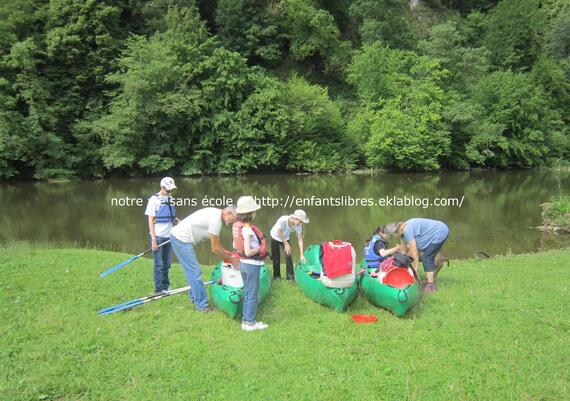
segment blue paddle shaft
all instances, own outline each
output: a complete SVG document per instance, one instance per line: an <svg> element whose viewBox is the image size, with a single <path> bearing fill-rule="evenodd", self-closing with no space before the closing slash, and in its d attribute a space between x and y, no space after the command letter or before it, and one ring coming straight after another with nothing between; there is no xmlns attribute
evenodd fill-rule
<svg viewBox="0 0 570 401"><path fill-rule="evenodd" d="M152 248L149 249L137 255L131 257L125 261L114 266L107 270L103 272L99 275L100 278L104 277L124 267L132 262L137 259L152 251ZM171 242L168 240L158 245L159 248Z"/></svg>

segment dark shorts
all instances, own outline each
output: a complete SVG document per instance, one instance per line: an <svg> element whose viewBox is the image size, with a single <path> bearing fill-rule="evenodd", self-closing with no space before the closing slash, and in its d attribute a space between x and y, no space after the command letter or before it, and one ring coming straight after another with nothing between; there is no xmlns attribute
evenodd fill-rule
<svg viewBox="0 0 570 401"><path fill-rule="evenodd" d="M438 253L446 241L447 237L443 242L435 244L434 243L430 244L424 251L423 249L421 259L423 266L424 270L426 273L435 271L435 258Z"/></svg>

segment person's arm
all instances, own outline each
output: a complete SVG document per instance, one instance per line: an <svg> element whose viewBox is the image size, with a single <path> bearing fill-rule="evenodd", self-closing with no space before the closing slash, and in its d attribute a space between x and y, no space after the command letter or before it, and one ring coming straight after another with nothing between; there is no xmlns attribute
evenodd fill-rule
<svg viewBox="0 0 570 401"><path fill-rule="evenodd" d="M285 252L287 255L291 255L291 248L289 243L285 238L284 232L279 227L277 230L277 235L281 241L283 244L284 242L284 248Z"/></svg>
<svg viewBox="0 0 570 401"><path fill-rule="evenodd" d="M158 249L158 245L155 231L154 222L154 217L149 215L148 218L148 223L149 231L151 238L151 245L152 251L156 252Z"/></svg>
<svg viewBox="0 0 570 401"><path fill-rule="evenodd" d="M220 256L223 260L227 260L231 262L235 266L239 265L239 259L234 257L231 252L227 251L221 244L219 240L219 236L214 235L210 233L211 252Z"/></svg>
<svg viewBox="0 0 570 401"><path fill-rule="evenodd" d="M304 255L304 247L303 232L297 232L298 243L299 247L300 255L300 259L301 263L306 263L306 261Z"/></svg>
<svg viewBox="0 0 570 401"><path fill-rule="evenodd" d="M259 253L260 249L259 247L255 248L251 248L251 238L254 236L250 234L245 237L244 242L244 254L248 257L250 257Z"/></svg>
<svg viewBox="0 0 570 401"><path fill-rule="evenodd" d="M413 269L417 271L418 270L419 262L419 258L417 246L415 238L407 242L406 246L407 250L407 255L413 258L413 264L412 262Z"/></svg>
<svg viewBox="0 0 570 401"><path fill-rule="evenodd" d="M379 252L380 256L384 257L392 255L401 250L401 245L399 244L394 247L388 249L382 248Z"/></svg>
<svg viewBox="0 0 570 401"><path fill-rule="evenodd" d="M407 255L408 254L407 249L406 243L403 237L401 237L400 240L400 251L405 254Z"/></svg>

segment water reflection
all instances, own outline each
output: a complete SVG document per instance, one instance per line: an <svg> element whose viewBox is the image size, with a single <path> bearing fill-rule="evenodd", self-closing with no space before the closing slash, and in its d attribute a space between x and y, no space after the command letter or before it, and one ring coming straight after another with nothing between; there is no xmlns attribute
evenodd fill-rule
<svg viewBox="0 0 570 401"><path fill-rule="evenodd" d="M352 242L361 255L361 244L373 228L380 224L415 217L429 217L445 221L451 229L451 235L445 251L451 257L471 257L476 249L481 249L490 254L520 253L567 246L569 242L567 237L546 235L532 228L540 224L540 203L547 201L561 191L570 192L570 173L542 171L502 172L475 171L433 174L390 174L333 176L263 175L232 177L177 178L178 197L203 199L226 196L235 199L244 194L277 198L284 202L288 196L300 199L350 196L354 198L407 197L423 198L450 197L465 198L462 207L387 206L383 207L349 207L303 206L312 220L306 231L306 244L333 239L342 239ZM158 190L159 178L115 179L62 183L34 183L4 184L0 186L0 226L0 240L17 240L64 241L89 243L101 248L119 250L134 254L148 247L148 237L144 212L147 198ZM259 212L257 223L266 233L278 217L297 208L280 205L274 208L266 207ZM111 206L113 198L141 198L142 206ZM214 263L215 259L209 255L208 246L199 248L199 256L204 263ZM198 208L187 205L178 207L180 217L184 217ZM230 244L230 231L226 228L221 237L225 245Z"/></svg>

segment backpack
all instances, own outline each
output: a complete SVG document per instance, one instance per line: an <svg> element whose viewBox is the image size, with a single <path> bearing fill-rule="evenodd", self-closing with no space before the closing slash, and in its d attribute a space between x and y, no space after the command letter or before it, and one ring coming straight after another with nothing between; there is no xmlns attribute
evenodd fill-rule
<svg viewBox="0 0 570 401"><path fill-rule="evenodd" d="M400 253L395 253L393 257L393 265L397 266L398 267L402 267L406 268L411 266L414 260L413 258L407 255Z"/></svg>

